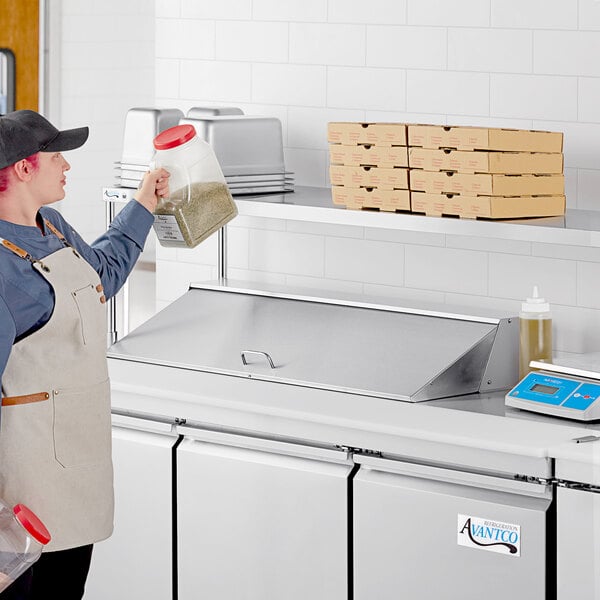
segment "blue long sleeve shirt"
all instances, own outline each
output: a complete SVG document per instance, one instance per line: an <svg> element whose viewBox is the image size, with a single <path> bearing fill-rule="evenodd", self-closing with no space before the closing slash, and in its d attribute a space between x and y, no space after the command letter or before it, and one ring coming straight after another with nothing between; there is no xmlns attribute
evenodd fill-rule
<svg viewBox="0 0 600 600"><path fill-rule="evenodd" d="M107 232L89 246L57 211L49 207L41 207L40 215L54 225L98 273L107 298L114 296L122 286L133 268L142 250L145 241L153 222L153 215L137 201L133 200L123 207L111 224ZM0 245L0 382L5 368L13 343L41 327L49 320L54 308L54 293L52 287L27 261ZM57 236L44 227L45 235L35 226L23 226L0 220L0 237L4 238L25 250L35 259L41 259L63 247Z"/></svg>

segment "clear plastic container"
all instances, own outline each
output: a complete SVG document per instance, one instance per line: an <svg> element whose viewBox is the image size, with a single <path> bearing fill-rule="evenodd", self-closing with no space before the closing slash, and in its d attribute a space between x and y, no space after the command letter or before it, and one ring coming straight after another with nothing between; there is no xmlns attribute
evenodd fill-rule
<svg viewBox="0 0 600 600"><path fill-rule="evenodd" d="M534 285L532 297L523 302L519 317L519 332L520 336L519 359L519 374L521 379L531 371L529 364L532 360L546 362L552 362L552 321L549 303L543 298L539 296L538 287Z"/></svg>
<svg viewBox="0 0 600 600"><path fill-rule="evenodd" d="M43 548L51 539L49 532L39 518L28 508L22 504L18 504L11 508L0 500L0 592L6 588L40 557Z"/></svg>
<svg viewBox="0 0 600 600"><path fill-rule="evenodd" d="M154 230L161 245L165 246L193 248L232 219L237 215L237 207L232 197L220 166L212 148L207 142L199 138L193 125L183 124L165 130L154 138L155 153L153 162L155 167L163 167L170 173L169 184L170 196L160 200L155 212Z"/></svg>

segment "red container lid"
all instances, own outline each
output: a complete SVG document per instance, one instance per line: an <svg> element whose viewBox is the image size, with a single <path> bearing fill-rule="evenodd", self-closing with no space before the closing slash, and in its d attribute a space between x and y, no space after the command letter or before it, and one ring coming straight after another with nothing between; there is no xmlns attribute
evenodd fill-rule
<svg viewBox="0 0 600 600"><path fill-rule="evenodd" d="M52 537L40 519L29 508L22 504L16 504L13 509L16 518L32 537L42 544L44 545L48 543Z"/></svg>
<svg viewBox="0 0 600 600"><path fill-rule="evenodd" d="M167 150L181 145L193 138L196 133L194 126L190 124L184 124L169 128L160 133L154 138L153 143L156 150Z"/></svg>

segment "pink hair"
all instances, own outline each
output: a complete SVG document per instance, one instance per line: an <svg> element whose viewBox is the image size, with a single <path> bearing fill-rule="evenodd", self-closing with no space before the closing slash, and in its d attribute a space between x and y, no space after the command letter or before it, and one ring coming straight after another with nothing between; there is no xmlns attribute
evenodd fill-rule
<svg viewBox="0 0 600 600"><path fill-rule="evenodd" d="M0 193L6 192L9 188L11 183L11 176L13 164L8 166L0 169ZM39 153L30 156L25 159L29 162L33 170L36 171L38 167L39 163Z"/></svg>

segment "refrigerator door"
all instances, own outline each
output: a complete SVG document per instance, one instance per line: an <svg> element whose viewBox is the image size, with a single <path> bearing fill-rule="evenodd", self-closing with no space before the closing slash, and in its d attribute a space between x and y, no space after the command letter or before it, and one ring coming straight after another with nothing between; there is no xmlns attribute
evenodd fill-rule
<svg viewBox="0 0 600 600"><path fill-rule="evenodd" d="M316 448L279 441L185 428L178 428L185 436L177 450L178 600L210 599L215 600L259 600L274 599L297 600L348 600L348 573L347 569L348 481L352 465L345 452Z"/></svg>
<svg viewBox="0 0 600 600"><path fill-rule="evenodd" d="M548 591L546 582L547 536L547 512L551 504L550 492L541 484L526 484L521 493L517 493L518 482L508 479L465 473L464 483L460 482L461 472L408 464L404 473L398 461L368 458L354 479L353 491L354 595L355 600L396 600L401 597L416 600L439 598L467 600L546 600Z"/></svg>
<svg viewBox="0 0 600 600"><path fill-rule="evenodd" d="M113 534L109 539L95 545L85 593L85 600L128 600L133 597L148 600L169 600L173 598L173 569L172 480L173 476L172 459L173 447L177 440L177 435L169 424L113 414L112 447L113 453L115 500L115 526Z"/></svg>
<svg viewBox="0 0 600 600"><path fill-rule="evenodd" d="M600 494L584 490L559 487L556 494L557 504L557 600L563 600L596 600L600 595Z"/></svg>

